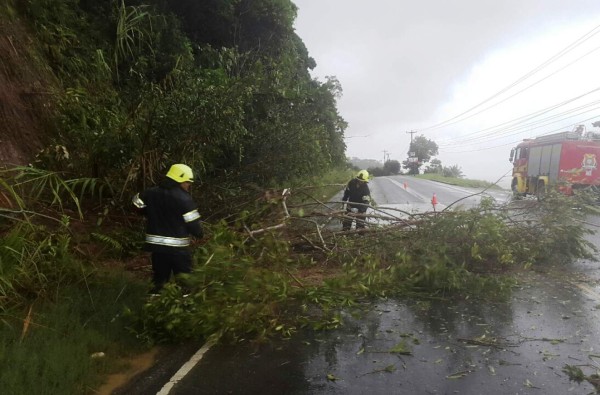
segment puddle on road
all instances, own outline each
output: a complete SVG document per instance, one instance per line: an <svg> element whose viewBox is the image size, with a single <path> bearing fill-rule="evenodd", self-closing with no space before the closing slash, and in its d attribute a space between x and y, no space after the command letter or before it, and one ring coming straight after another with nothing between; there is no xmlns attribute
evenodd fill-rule
<svg viewBox="0 0 600 395"><path fill-rule="evenodd" d="M361 306L361 314L345 310L345 327L327 332L305 332L289 340L279 341L256 350L248 346L219 346L211 350L192 375L176 387L175 394L209 393L363 394L416 393L447 394L457 393L464 394L501 393L540 394L594 393L592 384L571 382L562 370L565 365L594 365L593 356L600 354L600 311L596 306L600 303L566 282L529 272L509 301L498 303L431 301L412 301L390 300Z"/></svg>

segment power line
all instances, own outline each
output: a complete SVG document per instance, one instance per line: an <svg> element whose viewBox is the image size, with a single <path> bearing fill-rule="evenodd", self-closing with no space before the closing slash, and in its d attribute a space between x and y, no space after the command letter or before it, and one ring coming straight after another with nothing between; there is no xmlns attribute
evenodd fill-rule
<svg viewBox="0 0 600 395"><path fill-rule="evenodd" d="M481 144L490 142L496 140L525 133L531 130L526 125L517 129L510 130L513 133L507 133L497 137L481 141L470 141L465 143L459 144L463 146L467 144ZM557 120L536 126L538 128L558 123L559 122L594 111L600 110L600 107L596 107L589 110L578 113L567 117L561 118ZM443 147L448 147L447 145Z"/></svg>
<svg viewBox="0 0 600 395"><path fill-rule="evenodd" d="M515 124L533 119L539 116L578 100L593 93L600 91L600 86L587 92L553 105L542 109L513 119L505 122L470 133L457 138L462 140L464 137L473 136L485 131L492 130L494 134L499 131L502 131L501 127L512 123Z"/></svg>
<svg viewBox="0 0 600 395"><path fill-rule="evenodd" d="M576 116L600 109L600 107L594 107L570 116L569 117L561 118L558 121L542 124L543 122L563 116L595 105L600 104L600 100L556 114L528 123L513 125L499 130L495 130L486 134L470 138L461 139L461 138L445 143L439 143L439 147L446 147L459 145L463 145L467 143L479 143L496 140L510 135L519 134L517 133L509 133L526 128L537 127L535 128L546 126L550 124Z"/></svg>
<svg viewBox="0 0 600 395"><path fill-rule="evenodd" d="M511 141L513 142L493 146L461 151L444 151L444 153L469 153L483 151L492 149L502 147L513 145L521 142L522 140ZM539 137L558 132L564 131L565 128L574 126L582 124L588 121L600 118L600 115L596 115L596 116L567 125L558 129L553 130L536 137Z"/></svg>
<svg viewBox="0 0 600 395"><path fill-rule="evenodd" d="M462 140L447 142L449 143L440 143L441 146L462 145L470 143L473 143L497 140L504 137L520 133L521 132L511 133L512 132L526 129L542 127L554 123L593 111L600 109L600 107L594 107L590 109L585 108L599 104L600 104L600 100L595 102L591 103L556 114L537 120L533 122L509 126L503 129L493 131L484 135ZM587 109L576 114L572 114L572 113L583 109ZM554 120L551 122L546 122L546 121ZM569 114L573 115L565 116Z"/></svg>
<svg viewBox="0 0 600 395"><path fill-rule="evenodd" d="M512 83L478 104L455 116L439 123L419 130L421 131L437 129L448 124L457 119L497 97L507 91L536 73L575 48L595 35L599 33L600 25L598 25L590 31L582 36L547 60Z"/></svg>
<svg viewBox="0 0 600 395"><path fill-rule="evenodd" d="M552 76L569 67L577 62L581 59L600 49L600 47L597 47L568 64L539 80L518 91L507 97L468 116L456 121L447 123L443 126L447 126L455 124L471 118L484 112L500 104L505 102L523 92L544 81Z"/></svg>

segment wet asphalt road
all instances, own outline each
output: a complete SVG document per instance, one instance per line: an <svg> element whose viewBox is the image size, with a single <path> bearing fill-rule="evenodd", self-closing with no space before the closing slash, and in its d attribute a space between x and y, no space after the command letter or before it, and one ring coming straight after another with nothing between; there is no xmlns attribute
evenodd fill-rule
<svg viewBox="0 0 600 395"><path fill-rule="evenodd" d="M438 211L450 205L454 207L471 207L479 204L482 196L491 197L500 203L508 202L510 198L510 193L504 190L490 189L481 194L477 195L482 189L461 187L420 179L409 176L392 176L388 177L379 177L374 179L369 183L373 199L381 206L399 208L409 212L418 211L431 211L433 208L431 202L434 193L439 204L435 207Z"/></svg>
<svg viewBox="0 0 600 395"><path fill-rule="evenodd" d="M542 274L530 272L508 302L483 305L474 300L455 303L418 302L403 300L388 300L362 306L356 311L345 311L345 325L337 330L325 332L304 332L290 340L283 340L257 349L248 344L214 347L188 376L173 389L172 394L570 394L586 394L594 391L593 386L586 382L579 384L572 382L562 370L565 365L589 365L600 361L600 302L597 295L588 295L565 281L565 274L559 270ZM392 352L399 344L412 355L402 355Z"/></svg>
<svg viewBox="0 0 600 395"><path fill-rule="evenodd" d="M173 395L202 394L580 394L595 393L595 388L589 382L575 383L563 372L564 365L579 365L586 374L593 374L600 365L600 271L598 263L581 261L569 267L545 268L543 272L524 273L508 301L483 304L475 300L455 302L443 301L385 300L365 304L344 312L344 326L328 332L303 331L290 340L278 340L258 348L250 344L221 345L211 348L196 367L170 391ZM379 205L390 204L409 211L431 210L430 196L435 192L440 205L447 205L473 191L397 175L371 181L372 195ZM506 198L506 192L492 192L497 200ZM479 197L465 199L462 204L476 204ZM400 349L410 351L410 356L393 352ZM591 239L598 244L598 235Z"/></svg>

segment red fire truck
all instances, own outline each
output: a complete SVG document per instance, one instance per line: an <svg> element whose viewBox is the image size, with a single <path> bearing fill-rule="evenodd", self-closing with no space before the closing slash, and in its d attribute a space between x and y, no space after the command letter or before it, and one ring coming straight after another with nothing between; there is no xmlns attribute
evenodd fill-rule
<svg viewBox="0 0 600 395"><path fill-rule="evenodd" d="M584 127L580 126L573 132L564 132L542 136L532 139L526 139L511 150L510 160L513 164L512 181L511 187L514 193L520 195L534 194L539 196L544 194L549 186L557 186L563 193L572 194L574 189L600 186L600 171L597 164L597 160L600 156L600 135L593 133L583 133Z"/></svg>

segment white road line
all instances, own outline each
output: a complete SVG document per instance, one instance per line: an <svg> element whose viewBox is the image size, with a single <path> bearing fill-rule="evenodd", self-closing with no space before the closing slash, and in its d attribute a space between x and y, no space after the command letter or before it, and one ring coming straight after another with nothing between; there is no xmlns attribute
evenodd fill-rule
<svg viewBox="0 0 600 395"><path fill-rule="evenodd" d="M387 177L383 178L403 189L406 192L419 199L423 202L426 206L431 204L428 198L417 192L413 190L404 189L404 186L397 181ZM440 211L447 207L446 205L438 203L436 208L432 207L433 211ZM417 207L418 204L411 203L407 204ZM386 207L384 202L380 207L382 209ZM432 211L430 210L424 209L423 212Z"/></svg>
<svg viewBox="0 0 600 395"><path fill-rule="evenodd" d="M399 182L390 178L387 177L383 178L394 184L408 193L421 200L424 202L428 202L428 200L426 197L411 189L410 192L408 189L404 189L404 185Z"/></svg>
<svg viewBox="0 0 600 395"><path fill-rule="evenodd" d="M174 386L187 375L202 358L205 353L214 345L214 341L209 341L202 346L172 377L162 388L156 395L168 395Z"/></svg>
<svg viewBox="0 0 600 395"><path fill-rule="evenodd" d="M470 196L475 194L486 195L499 198L501 200L507 200L512 196L512 192L509 192L503 189L502 190L492 189L487 189L484 193L483 190L485 188L480 188L472 187L469 189L441 182L431 181L436 183L440 187L458 191L466 194Z"/></svg>
<svg viewBox="0 0 600 395"><path fill-rule="evenodd" d="M587 285L586 284L578 283L572 281L568 281L570 284L580 289L581 290L591 298L596 301L600 301L600 294L598 293L593 289Z"/></svg>

